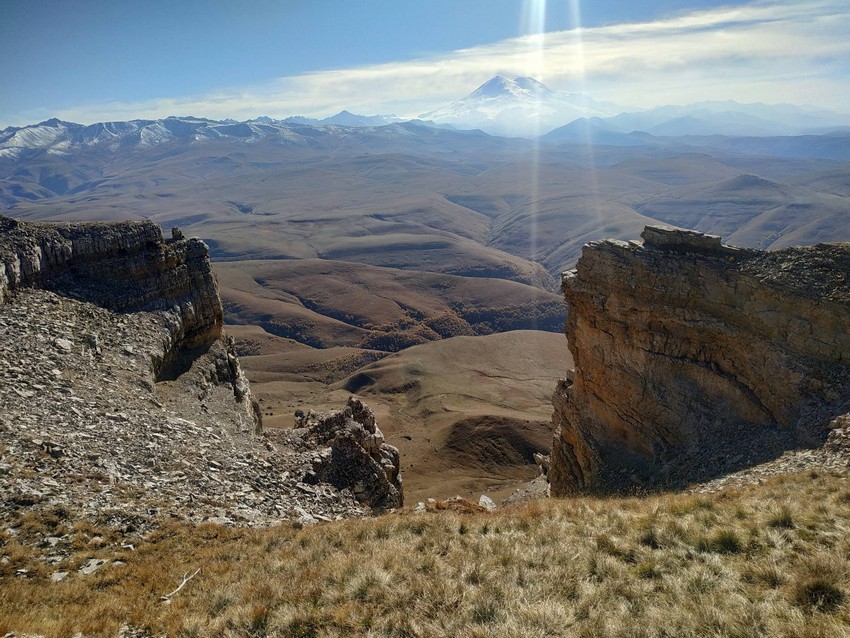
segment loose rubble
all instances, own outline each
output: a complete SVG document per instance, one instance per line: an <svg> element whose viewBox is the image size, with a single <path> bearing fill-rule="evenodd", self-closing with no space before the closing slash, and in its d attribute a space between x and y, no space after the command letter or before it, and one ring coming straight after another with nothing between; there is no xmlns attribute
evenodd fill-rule
<svg viewBox="0 0 850 638"><path fill-rule="evenodd" d="M316 428L263 432L258 407L239 365L233 342L221 334L221 308L205 245L176 233L166 242L152 223L60 225L27 224L0 217L0 533L14 537L26 517L60 517L65 524L83 521L117 531L120 540L89 539L93 550L110 543L130 552L147 531L166 519L240 526L268 526L288 521L305 524L364 516L402 504L397 450L385 444L369 407L352 399L337 429L315 414ZM90 563L77 570L66 569L70 536L41 534L34 540L53 569L52 581L78 577L118 565L119 561ZM110 298L110 286L120 295Z"/></svg>
<svg viewBox="0 0 850 638"><path fill-rule="evenodd" d="M730 473L714 480L691 486L690 491L698 493L707 493L719 491L728 488L738 488L753 484L759 484L772 477L805 471L818 472L846 471L850 466L850 415L843 415L830 422L830 429L825 445L807 449L797 449L784 452L780 457L770 462L761 464L739 471Z"/></svg>
<svg viewBox="0 0 850 638"><path fill-rule="evenodd" d="M310 445L293 433L259 434L249 409L238 404L229 378L232 365L224 342L216 341L178 379L156 382L150 357L167 328L157 313L120 314L44 291L22 289L13 301L0 307L0 411L0 525L8 525L25 510L59 507L76 510L75 516L115 526L143 528L158 516L236 525L266 525L301 516L300 509L330 520L369 513L350 492L324 484L314 485L298 482L312 467ZM55 345L58 338L73 342L71 351ZM97 350L89 345L96 338Z"/></svg>

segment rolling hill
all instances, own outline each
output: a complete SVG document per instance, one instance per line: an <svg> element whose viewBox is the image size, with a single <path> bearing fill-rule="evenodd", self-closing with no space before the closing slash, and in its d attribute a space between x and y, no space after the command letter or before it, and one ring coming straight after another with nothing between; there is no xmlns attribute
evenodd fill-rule
<svg viewBox="0 0 850 638"><path fill-rule="evenodd" d="M148 218L205 240L211 248L228 322L271 427L292 425L295 409L336 407L353 391L375 404L384 429L410 460L405 474L414 494L442 496L493 489L500 495L530 473L529 452L548 438L549 393L569 361L561 329L565 309L557 290L559 273L573 266L585 243L604 238L635 239L646 224L667 223L719 234L735 245L770 247L850 239L848 162L840 134L774 138L706 136L670 137L607 131L597 121L589 139L577 124L536 141L495 137L478 131L458 131L411 123L364 126L316 125L260 119L239 123L186 118L82 126L54 120L0 133L0 210L23 219L58 220Z"/></svg>

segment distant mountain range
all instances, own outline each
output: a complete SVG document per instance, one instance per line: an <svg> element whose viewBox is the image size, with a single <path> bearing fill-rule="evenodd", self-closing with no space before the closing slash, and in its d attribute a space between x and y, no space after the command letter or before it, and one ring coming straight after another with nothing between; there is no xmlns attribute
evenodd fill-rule
<svg viewBox="0 0 850 638"><path fill-rule="evenodd" d="M791 105L740 104L733 101L711 101L682 106L663 106L645 111L621 113L611 118L591 117L574 120L546 134L546 139L553 141L574 141L592 135L644 133L659 137L673 137L719 135L745 137L755 137L824 134L850 130L850 117L820 110L808 110Z"/></svg>
<svg viewBox="0 0 850 638"><path fill-rule="evenodd" d="M156 148L176 144L193 144L217 141L234 141L248 144L263 141L288 146L317 148L342 143L347 137L345 131L353 128L362 129L364 136L374 135L383 139L408 136L416 131L425 136L439 135L439 128L425 122L387 123L382 116L357 116L344 111L337 115L311 124L304 118L291 118L287 120L276 120L266 117L240 122L229 120L221 121L192 117L172 117L156 120L135 120L120 122L105 122L86 125L63 121L55 118L25 127L8 127L0 132L0 158L16 160L35 150L45 151L53 155L64 155L86 151L105 151L118 152L133 149ZM457 132L466 137L485 134L477 131Z"/></svg>
<svg viewBox="0 0 850 638"><path fill-rule="evenodd" d="M821 134L850 125L850 117L818 109L805 109L791 105L741 104L731 101L707 101L684 106L663 106L643 111L629 111L615 104L597 101L582 93L570 93L553 90L533 78L517 77L512 80L496 75L467 96L444 107L422 114L420 119L440 124L449 124L460 129L478 128L492 135L532 137L549 133L547 138L552 141L573 141L586 136L588 127L600 132L620 133L643 132L655 136L719 135L737 136L763 136ZM552 130L566 125L574 127L559 134Z"/></svg>
<svg viewBox="0 0 850 638"><path fill-rule="evenodd" d="M647 224L666 223L723 235L733 244L766 248L849 239L850 134L838 132L823 135L751 137L712 135L669 136L612 131L604 118L578 120L537 140L491 136L479 130L448 130L411 121L374 126L312 125L261 118L242 122L175 117L84 125L54 120L0 132L0 209L22 219L61 220L147 218L205 239L218 262L314 260L338 262L340 272L360 273L351 263L398 271L420 271L546 287L576 261L585 243L607 237L636 238ZM356 346L364 336L359 323L339 327L352 308L381 306L380 296L366 295L366 302L339 302L323 320L314 316L321 299L305 288L283 336L298 333L308 320L348 334L346 346ZM258 309L257 316L277 316L281 309ZM248 301L237 295L232 302L233 314ZM339 343L306 330L322 343ZM478 314L472 323L495 320Z"/></svg>
<svg viewBox="0 0 850 638"><path fill-rule="evenodd" d="M597 101L584 94L555 91L531 77L506 78L496 75L462 99L408 121L407 126L439 128L463 131L478 130L494 136L535 138L554 144L591 142L619 146L642 146L663 143L664 138L726 136L746 138L835 134L850 134L850 117L822 110L806 109L791 105L740 104L732 101L711 101L682 106L663 106L643 111L628 112L612 103ZM392 115L360 115L345 110L324 119L295 116L280 120L264 116L241 122L233 120L219 121L190 116L97 123L85 125L54 119L22 127L10 127L0 131L0 157L14 158L26 150L41 149L57 154L88 148L154 147L169 142L191 143L230 139L248 142L270 139L285 145L313 145L320 138L340 137L334 132L315 133L319 129L399 127L404 121ZM385 130L384 135L409 134L408 129ZM824 157L837 156L830 149ZM838 152L837 157L844 159L848 154Z"/></svg>
<svg viewBox="0 0 850 638"><path fill-rule="evenodd" d="M402 119L391 115L378 115L370 116L358 115L345 110L326 118L320 119L298 116L288 117L281 121L288 124L299 124L317 126L326 126L331 125L342 126L363 127L380 126L403 121ZM272 124L279 122L267 117L260 117L255 120Z"/></svg>

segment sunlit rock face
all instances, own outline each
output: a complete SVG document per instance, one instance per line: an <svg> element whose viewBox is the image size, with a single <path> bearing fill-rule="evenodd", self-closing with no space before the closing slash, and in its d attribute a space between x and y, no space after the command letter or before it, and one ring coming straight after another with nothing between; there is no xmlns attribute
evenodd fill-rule
<svg viewBox="0 0 850 638"><path fill-rule="evenodd" d="M221 304L206 246L200 239L184 239L179 231L170 239L164 240L159 225L148 221L132 221L112 223L31 223L0 216L0 304L9 298L17 288L29 286L51 290L116 311L167 310L174 314L170 350L212 341L220 335L223 321Z"/></svg>
<svg viewBox="0 0 850 638"><path fill-rule="evenodd" d="M576 370L558 384L553 400L555 430L549 479L554 496L582 490L616 490L655 487L703 479L775 456L791 446L816 444L825 440L830 421L850 408L850 244L826 244L768 252L723 246L719 237L675 229L646 227L642 242L600 241L586 245L575 270L564 274L562 287L569 306L566 334Z"/></svg>

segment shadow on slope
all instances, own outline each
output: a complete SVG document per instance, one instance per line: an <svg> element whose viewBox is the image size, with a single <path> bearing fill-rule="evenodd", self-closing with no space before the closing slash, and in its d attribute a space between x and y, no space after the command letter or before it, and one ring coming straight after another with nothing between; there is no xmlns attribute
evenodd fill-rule
<svg viewBox="0 0 850 638"><path fill-rule="evenodd" d="M534 464L534 453L548 454L552 438L551 423L547 421L533 421L503 416L491 416L484 415L464 418L454 423L446 440L443 450L448 462L475 470L482 468L491 473L526 478L528 474L528 466Z"/></svg>
<svg viewBox="0 0 850 638"><path fill-rule="evenodd" d="M405 492L410 501L457 494L476 499L483 491L498 499L508 495L521 483L538 475L532 452L548 450L551 442L551 395L557 378L573 365L562 334L534 331L513 331L489 336L451 338L406 349L364 367L332 387L337 391L355 392L376 408L389 442L400 449L404 468Z"/></svg>

